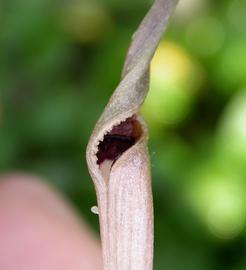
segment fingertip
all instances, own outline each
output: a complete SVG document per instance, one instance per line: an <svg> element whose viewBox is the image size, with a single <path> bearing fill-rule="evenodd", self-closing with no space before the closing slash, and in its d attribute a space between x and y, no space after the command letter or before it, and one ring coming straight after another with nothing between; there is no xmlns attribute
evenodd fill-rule
<svg viewBox="0 0 246 270"><path fill-rule="evenodd" d="M89 229L78 217L62 196L57 193L49 186L39 179L30 175L15 173L6 175L0 178L0 240L0 269L11 270L21 269L30 270L62 270L68 269L73 270L94 269L96 270L101 269L101 260L100 249L97 241L93 236Z"/></svg>

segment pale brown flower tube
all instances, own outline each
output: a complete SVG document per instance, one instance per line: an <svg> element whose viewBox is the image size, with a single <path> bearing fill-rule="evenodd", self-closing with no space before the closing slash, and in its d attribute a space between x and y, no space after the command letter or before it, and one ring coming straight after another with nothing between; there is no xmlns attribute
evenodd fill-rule
<svg viewBox="0 0 246 270"><path fill-rule="evenodd" d="M90 173L96 188L102 245L103 259L103 270L151 270L153 266L153 210L151 184L150 165L147 148L147 128L138 111L146 96L149 86L149 68L150 62L168 23L169 19L175 8L177 0L156 0L133 37L132 43L128 52L122 74L122 79L97 123L89 141L87 149L87 161Z"/></svg>

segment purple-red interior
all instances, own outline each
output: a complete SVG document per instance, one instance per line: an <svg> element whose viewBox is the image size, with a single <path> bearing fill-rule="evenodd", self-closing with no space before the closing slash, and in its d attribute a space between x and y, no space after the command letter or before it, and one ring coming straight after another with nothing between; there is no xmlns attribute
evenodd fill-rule
<svg viewBox="0 0 246 270"><path fill-rule="evenodd" d="M101 164L104 160L108 159L109 160L116 161L122 154L124 152L128 149L133 145L134 145L141 135L142 132L141 127L135 116L128 118L123 122L113 128L110 132L105 135L103 141L100 142L98 147L98 151L96 155L97 157L97 164Z"/></svg>

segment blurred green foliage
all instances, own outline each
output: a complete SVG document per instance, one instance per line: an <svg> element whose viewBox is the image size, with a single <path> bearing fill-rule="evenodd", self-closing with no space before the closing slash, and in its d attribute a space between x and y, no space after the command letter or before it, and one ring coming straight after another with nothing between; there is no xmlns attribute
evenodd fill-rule
<svg viewBox="0 0 246 270"><path fill-rule="evenodd" d="M245 34L246 16L246 0L181 0L177 11L152 63L151 90L142 111L150 127L150 139L149 146L152 163L155 210L155 269L193 270L241 270L246 269L245 251L246 245L245 225L246 213L246 42ZM39 175L56 186L76 205L94 228L98 231L97 217L90 213L90 207L96 204L95 192L86 168L85 149L90 133L105 104L119 81L124 58L131 36L151 4L150 0L121 1L109 0L50 1L46 0L9 0L0 2L0 168L2 172L10 170L23 170Z"/></svg>

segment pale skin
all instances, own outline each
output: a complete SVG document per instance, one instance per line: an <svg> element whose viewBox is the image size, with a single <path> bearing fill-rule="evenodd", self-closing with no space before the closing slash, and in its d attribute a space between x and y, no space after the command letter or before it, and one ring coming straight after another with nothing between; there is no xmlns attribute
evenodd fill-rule
<svg viewBox="0 0 246 270"><path fill-rule="evenodd" d="M0 269L9 270L68 270L97 270L101 269L101 252L98 240L82 219L61 195L43 181L32 176L17 173L0 176Z"/></svg>

